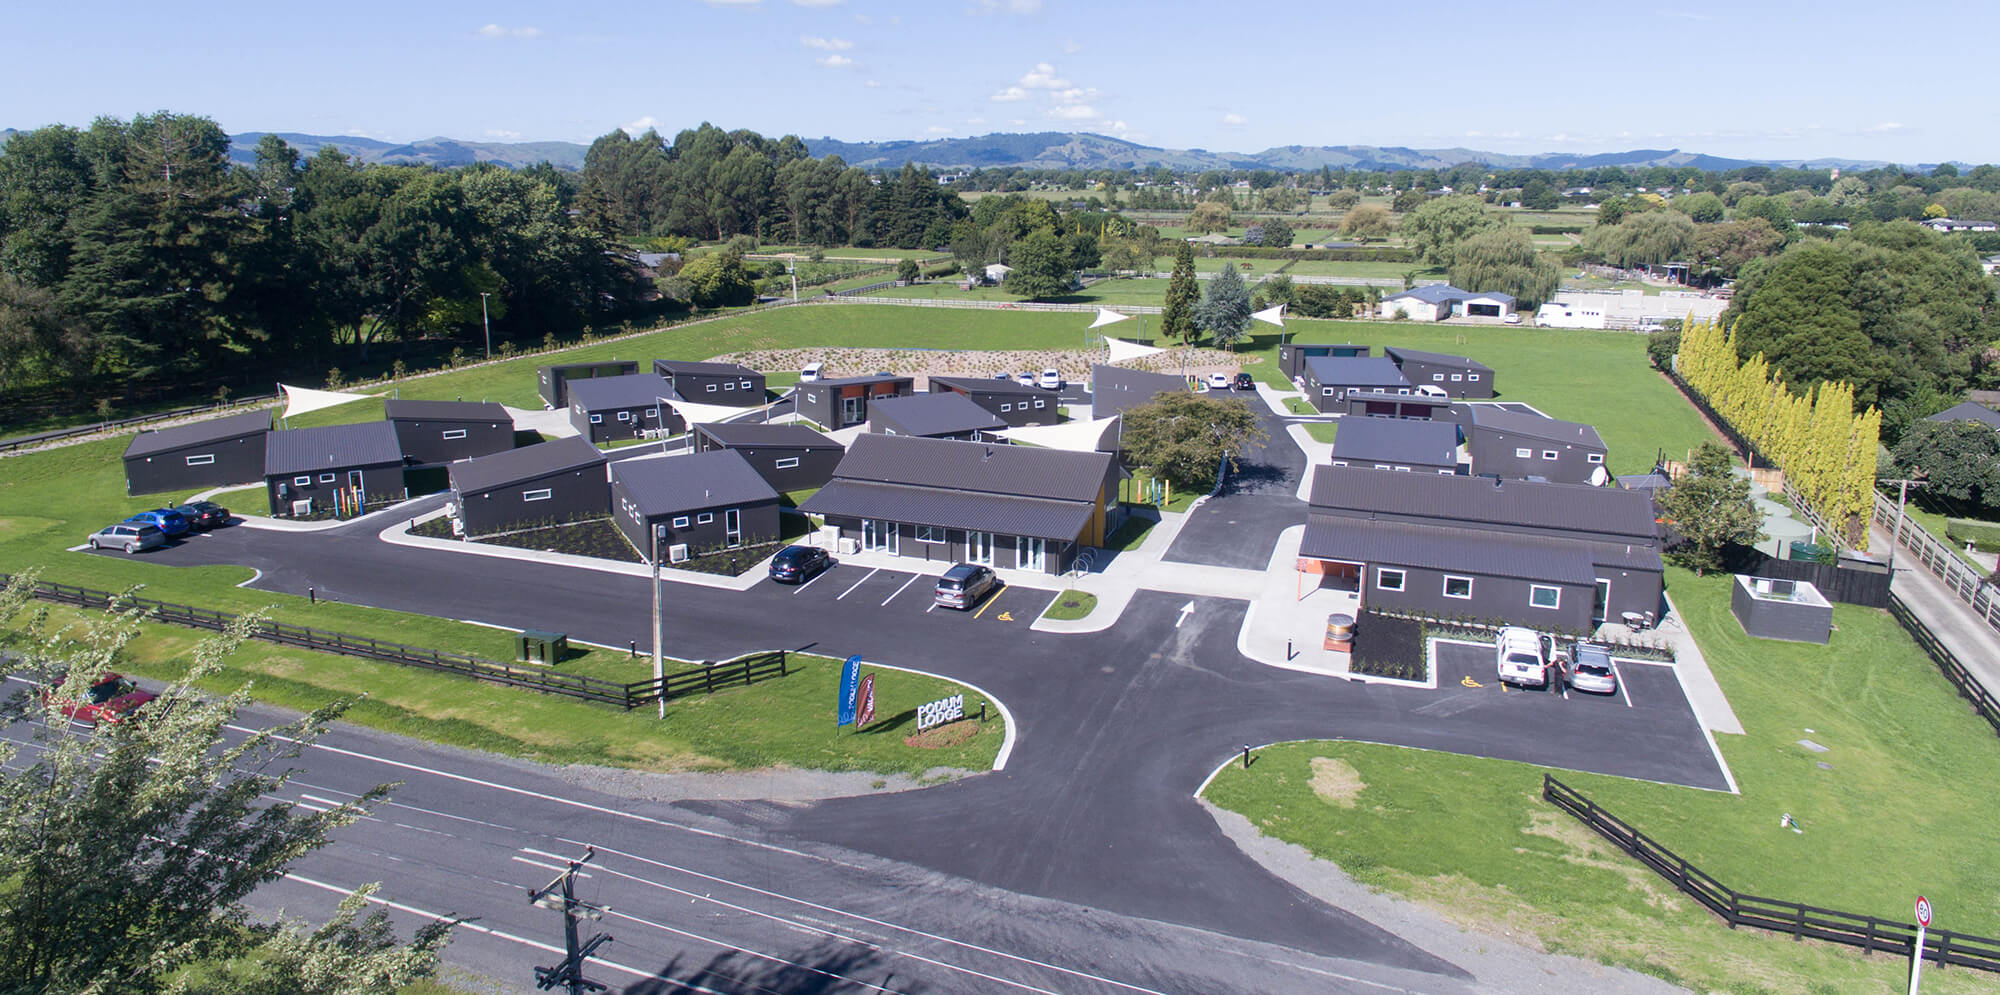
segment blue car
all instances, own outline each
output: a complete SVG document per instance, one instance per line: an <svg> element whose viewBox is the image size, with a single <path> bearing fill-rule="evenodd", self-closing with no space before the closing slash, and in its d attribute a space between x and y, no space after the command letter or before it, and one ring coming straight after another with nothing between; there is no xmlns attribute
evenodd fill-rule
<svg viewBox="0 0 2000 995"><path fill-rule="evenodd" d="M170 509L160 508L141 512L130 517L125 521L155 525L169 538L178 538L191 532L192 525L186 516Z"/></svg>

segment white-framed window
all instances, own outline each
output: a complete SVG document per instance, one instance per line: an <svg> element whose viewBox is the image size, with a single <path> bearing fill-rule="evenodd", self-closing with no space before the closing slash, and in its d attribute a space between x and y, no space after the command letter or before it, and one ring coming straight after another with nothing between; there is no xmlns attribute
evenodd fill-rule
<svg viewBox="0 0 2000 995"><path fill-rule="evenodd" d="M913 539L918 542L931 543L942 543L946 542L945 530L941 527L925 525L914 525L913 530Z"/></svg>
<svg viewBox="0 0 2000 995"><path fill-rule="evenodd" d="M753 390L754 386L753 382L748 380L740 381L740 388L746 391Z"/></svg>
<svg viewBox="0 0 2000 995"><path fill-rule="evenodd" d="M1470 373L1465 375L1468 382L1476 382L1481 379L1481 375L1476 373Z"/></svg>
<svg viewBox="0 0 2000 995"><path fill-rule="evenodd" d="M1535 584L1530 585L1530 606L1538 608L1554 609L1559 608L1561 591L1558 587Z"/></svg>
<svg viewBox="0 0 2000 995"><path fill-rule="evenodd" d="M187 466L193 466L210 465L214 463L216 458L213 454L205 454L201 455L191 455L186 457L185 461Z"/></svg>
<svg viewBox="0 0 2000 995"><path fill-rule="evenodd" d="M1450 375L1450 380L1453 382L1459 382L1464 379L1462 374L1455 373Z"/></svg>
<svg viewBox="0 0 2000 995"><path fill-rule="evenodd" d="M1435 382L1444 382L1446 376L1442 373L1434 373L1431 379Z"/></svg>
<svg viewBox="0 0 2000 995"><path fill-rule="evenodd" d="M1409 472L1413 469L1409 466L1396 466L1393 470L1400 472Z"/></svg>
<svg viewBox="0 0 2000 995"><path fill-rule="evenodd" d="M455 430L446 430L441 433L441 438L445 440L454 440L467 438L469 430L461 429Z"/></svg>
<svg viewBox="0 0 2000 995"><path fill-rule="evenodd" d="M1343 460L1332 460L1330 465L1337 466L1345 466L1349 465L1347 461Z"/></svg>
<svg viewBox="0 0 2000 995"><path fill-rule="evenodd" d="M1034 401L1034 407L1037 409L1042 409L1046 407L1046 400L1038 399Z"/></svg>
<svg viewBox="0 0 2000 995"><path fill-rule="evenodd" d="M1396 392L1400 395L1407 395L1411 393L1410 388L1405 387L1403 388L1398 388Z"/></svg>
<svg viewBox="0 0 2000 995"><path fill-rule="evenodd" d="M1590 464L1602 464L1604 461L1604 454L1600 453L1588 453L1586 456L1586 462Z"/></svg>
<svg viewBox="0 0 2000 995"><path fill-rule="evenodd" d="M712 512L705 512L699 514L696 519L696 524L704 525L713 523L714 515Z"/></svg>
<svg viewBox="0 0 2000 995"><path fill-rule="evenodd" d="M591 414L589 417L589 424L601 424L603 420L603 416L600 414Z"/></svg>
<svg viewBox="0 0 2000 995"><path fill-rule="evenodd" d="M1464 600L1472 598L1473 584L1473 578L1464 576L1445 575L1442 584L1442 593L1444 597Z"/></svg>
<svg viewBox="0 0 2000 995"><path fill-rule="evenodd" d="M647 418L656 419L660 416L659 408L655 407L646 410L645 415Z"/></svg>
<svg viewBox="0 0 2000 995"><path fill-rule="evenodd" d="M706 386L706 392L718 392L718 385L711 383Z"/></svg>
<svg viewBox="0 0 2000 995"><path fill-rule="evenodd" d="M736 382L726 382L721 385L723 391L734 391L736 388Z"/></svg>
<svg viewBox="0 0 2000 995"><path fill-rule="evenodd" d="M309 475L302 475L293 478L293 484L297 486L310 486L312 483L312 477Z"/></svg>
<svg viewBox="0 0 2000 995"><path fill-rule="evenodd" d="M690 517L684 516L677 516L672 519L671 526L674 528L685 528L689 526L690 522Z"/></svg>
<svg viewBox="0 0 2000 995"><path fill-rule="evenodd" d="M633 413L629 411L620 411L616 413L616 420L620 422L628 422L633 420Z"/></svg>
<svg viewBox="0 0 2000 995"><path fill-rule="evenodd" d="M774 469L786 469L799 467L800 459L797 457L778 458L774 463Z"/></svg>
<svg viewBox="0 0 2000 995"><path fill-rule="evenodd" d="M548 500L552 498L552 489L548 488L528 490L522 493L522 501L528 502Z"/></svg>
<svg viewBox="0 0 2000 995"><path fill-rule="evenodd" d="M1390 569L1378 569L1376 573L1378 589L1388 591L1403 591L1405 587L1406 572L1402 570Z"/></svg>
<svg viewBox="0 0 2000 995"><path fill-rule="evenodd" d="M1323 396L1334 396L1336 392L1335 388L1331 387L1323 387L1322 390Z"/></svg>
<svg viewBox="0 0 2000 995"><path fill-rule="evenodd" d="M332 483L336 481L337 477L336 473L321 473L318 478L320 483Z"/></svg>
<svg viewBox="0 0 2000 995"><path fill-rule="evenodd" d="M1012 403L1002 403L999 408L1003 412L1011 412L1012 408Z"/></svg>
<svg viewBox="0 0 2000 995"><path fill-rule="evenodd" d="M1534 457L1532 448L1516 448L1514 451L1514 457L1526 459Z"/></svg>
<svg viewBox="0 0 2000 995"><path fill-rule="evenodd" d="M1559 459L1559 452L1555 450L1544 450L1541 454L1541 459L1549 461L1553 461Z"/></svg>
<svg viewBox="0 0 2000 995"><path fill-rule="evenodd" d="M1373 464L1373 468L1378 470L1391 469L1391 465L1377 463Z"/></svg>
<svg viewBox="0 0 2000 995"><path fill-rule="evenodd" d="M1441 469L1437 470L1438 475L1455 476L1457 471L1451 469Z"/></svg>

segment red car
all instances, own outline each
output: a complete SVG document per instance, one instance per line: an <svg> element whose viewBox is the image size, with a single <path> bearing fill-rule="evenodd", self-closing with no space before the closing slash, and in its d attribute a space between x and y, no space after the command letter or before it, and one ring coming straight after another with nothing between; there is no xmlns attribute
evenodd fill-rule
<svg viewBox="0 0 2000 995"><path fill-rule="evenodd" d="M73 720L92 724L121 722L133 717L139 709L156 699L156 694L141 689L132 681L117 673L107 673L92 684L84 700L79 702L65 698L59 706L63 714ZM45 700L55 699L63 680L59 678L48 686L44 693Z"/></svg>

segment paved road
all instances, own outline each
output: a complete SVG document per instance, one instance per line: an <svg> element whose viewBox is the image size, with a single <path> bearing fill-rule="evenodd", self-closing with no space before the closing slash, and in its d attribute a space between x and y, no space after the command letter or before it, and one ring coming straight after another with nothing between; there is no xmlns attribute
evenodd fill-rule
<svg viewBox="0 0 2000 995"><path fill-rule="evenodd" d="M1285 430L1286 421L1253 398L1251 402L1269 439L1251 447L1239 458L1239 470L1227 479L1218 495L1193 511L1176 540L1163 557L1167 560L1257 570L1266 570L1282 530L1304 523L1306 507L1295 495L1305 469L1305 456Z"/></svg>

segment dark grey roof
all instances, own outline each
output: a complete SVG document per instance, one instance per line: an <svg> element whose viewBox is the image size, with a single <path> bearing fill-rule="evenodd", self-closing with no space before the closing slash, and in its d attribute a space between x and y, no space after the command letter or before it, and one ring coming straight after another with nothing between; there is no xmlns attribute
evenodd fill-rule
<svg viewBox="0 0 2000 995"><path fill-rule="evenodd" d="M265 438L265 476L280 476L308 471L403 463L402 449L392 425L385 420L365 423L269 432Z"/></svg>
<svg viewBox="0 0 2000 995"><path fill-rule="evenodd" d="M626 492L639 507L641 514L650 518L687 511L778 500L778 493L755 471L740 453L728 449L669 457L623 460L611 464L611 480L624 484Z"/></svg>
<svg viewBox="0 0 2000 995"><path fill-rule="evenodd" d="M1384 302L1408 299L1412 299L1435 305L1453 300L1461 300L1471 295L1467 292L1447 284L1431 284L1405 291L1383 298Z"/></svg>
<svg viewBox="0 0 2000 995"><path fill-rule="evenodd" d="M1657 472L1638 475L1623 475L1615 478L1618 486L1625 489L1647 491L1669 489L1672 485L1671 478Z"/></svg>
<svg viewBox="0 0 2000 995"><path fill-rule="evenodd" d="M837 479L903 484L981 493L1073 501L1094 502L1112 466L1113 454L902 436L864 434L857 437L834 472Z"/></svg>
<svg viewBox="0 0 2000 995"><path fill-rule="evenodd" d="M1375 399L1394 401L1402 403L1415 403L1428 405L1434 408L1454 408L1451 397L1425 393L1406 388L1389 389L1377 388L1349 388L1345 395L1348 400L1360 399L1364 400Z"/></svg>
<svg viewBox="0 0 2000 995"><path fill-rule="evenodd" d="M1937 414L1931 416L1925 420L1937 422L1951 422L1964 420L1979 422L2000 430L2000 413L1970 401L1965 401Z"/></svg>
<svg viewBox="0 0 2000 995"><path fill-rule="evenodd" d="M801 425L724 422L720 423L704 423L694 426L695 430L708 436L724 446L772 447L805 449L814 448L840 449L839 445L835 440Z"/></svg>
<svg viewBox="0 0 2000 995"><path fill-rule="evenodd" d="M1388 473L1348 467L1319 466L1314 473L1311 504L1316 511L1339 510L1354 514L1425 518L1465 523L1470 526L1498 525L1623 536L1648 544L1654 542L1655 526L1650 498L1643 492L1572 484L1511 480L1499 483L1489 477Z"/></svg>
<svg viewBox="0 0 2000 995"><path fill-rule="evenodd" d="M1184 377L1099 364L1092 366L1091 379L1093 418L1122 413L1130 408L1150 401L1161 393L1186 392L1190 389Z"/></svg>
<svg viewBox="0 0 2000 995"><path fill-rule="evenodd" d="M606 461L605 455L580 436L567 437L449 464L449 475L453 488L463 494L481 492L516 482L601 464Z"/></svg>
<svg viewBox="0 0 2000 995"><path fill-rule="evenodd" d="M1045 390L1039 387L1020 383L1013 379L954 377L941 377L933 376L927 380L934 392L940 384L979 393L1022 395L1032 395L1051 398L1057 392Z"/></svg>
<svg viewBox="0 0 2000 995"><path fill-rule="evenodd" d="M489 422L511 424L511 418L503 406L496 402L478 402L390 399L385 402L387 417L392 420Z"/></svg>
<svg viewBox="0 0 2000 995"><path fill-rule="evenodd" d="M1411 360L1438 365L1456 366L1475 371L1493 372L1491 367L1466 357L1397 347L1386 347L1384 351L1385 355L1400 366L1401 362Z"/></svg>
<svg viewBox="0 0 2000 995"><path fill-rule="evenodd" d="M907 435L924 436L940 436L1007 428L1007 423L1003 419L981 407L962 394L945 391L871 400L869 408L872 417L877 415L901 428Z"/></svg>
<svg viewBox="0 0 2000 995"><path fill-rule="evenodd" d="M1340 423L1331 454L1333 459L1345 460L1352 464L1394 462L1413 463L1434 466L1451 466L1457 462L1458 426L1453 422L1386 418L1343 418Z"/></svg>
<svg viewBox="0 0 2000 995"><path fill-rule="evenodd" d="M272 410L260 408L210 420L152 431L142 431L133 438L124 454L126 458L136 457L203 443L234 438L271 430Z"/></svg>
<svg viewBox="0 0 2000 995"><path fill-rule="evenodd" d="M1372 347L1366 345L1353 343L1308 343L1295 342L1288 344L1306 356L1325 355L1332 349L1350 350L1359 349L1365 352Z"/></svg>
<svg viewBox="0 0 2000 995"><path fill-rule="evenodd" d="M1468 529L1428 526L1311 514L1299 550L1303 557L1412 567L1578 585L1593 585L1596 572L1586 543Z"/></svg>
<svg viewBox="0 0 2000 995"><path fill-rule="evenodd" d="M1472 292L1467 295L1467 300L1480 299L1486 299L1502 301L1511 304L1517 300L1513 295L1502 292L1495 291L1493 292Z"/></svg>
<svg viewBox="0 0 2000 995"><path fill-rule="evenodd" d="M554 370L568 371L572 370L611 367L629 368L636 371L639 365L637 360L605 360L607 361L585 362L547 365L538 367L538 373L543 373Z"/></svg>
<svg viewBox="0 0 2000 995"><path fill-rule="evenodd" d="M761 373L739 364L665 360L655 360L655 369L671 374L762 377Z"/></svg>
<svg viewBox="0 0 2000 995"><path fill-rule="evenodd" d="M958 491L921 486L835 479L807 499L799 509L815 514L858 517L971 530L1072 540L1079 534L1094 512L1093 503Z"/></svg>
<svg viewBox="0 0 2000 995"><path fill-rule="evenodd" d="M1469 405L1473 421L1472 430L1485 428L1552 442L1582 445L1599 450L1605 450L1604 442L1595 428L1587 424L1558 420L1539 415L1513 412L1490 405Z"/></svg>
<svg viewBox="0 0 2000 995"><path fill-rule="evenodd" d="M1385 357L1357 357L1313 356L1306 359L1306 366L1319 384L1329 386L1368 386L1409 387L1409 383L1395 363Z"/></svg>
<svg viewBox="0 0 2000 995"><path fill-rule="evenodd" d="M891 375L867 375L839 378L825 378L812 382L811 386L846 386L901 382L914 383L914 377L910 376L889 374Z"/></svg>
<svg viewBox="0 0 2000 995"><path fill-rule="evenodd" d="M586 411L654 406L663 397L672 396L672 387L666 379L654 373L636 373L611 377L600 377L566 381L569 401L572 406L581 405Z"/></svg>

